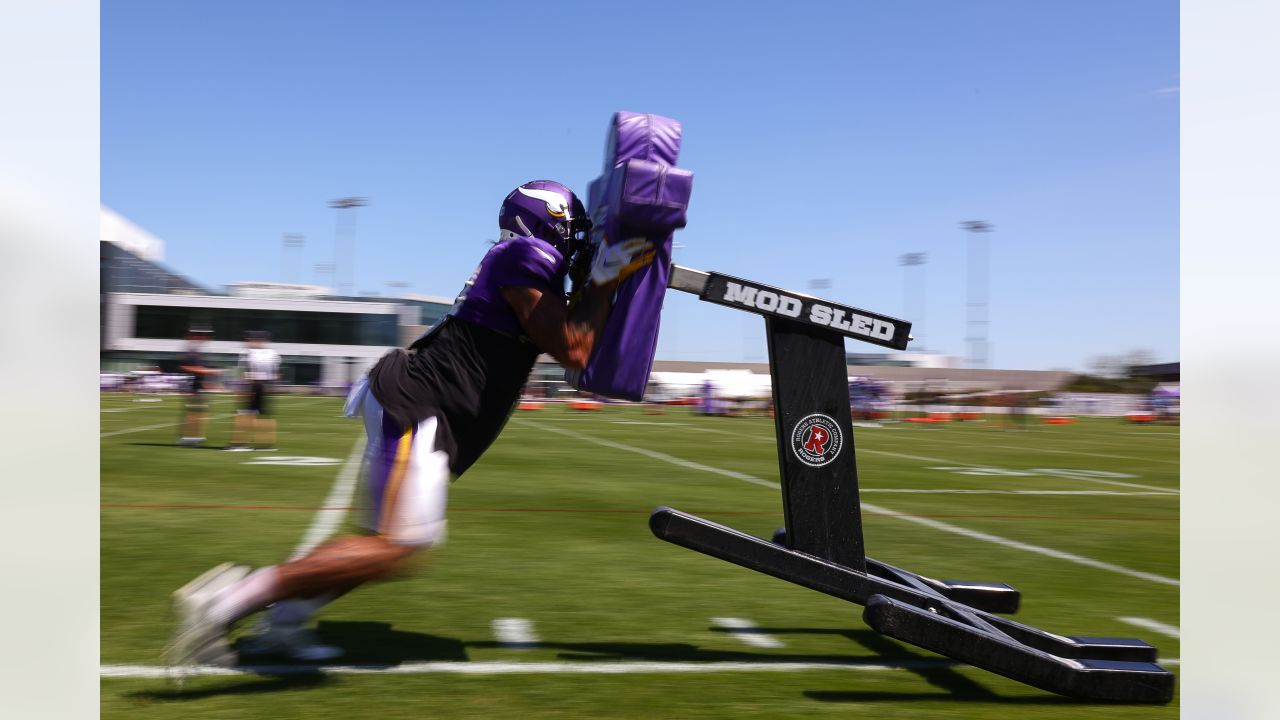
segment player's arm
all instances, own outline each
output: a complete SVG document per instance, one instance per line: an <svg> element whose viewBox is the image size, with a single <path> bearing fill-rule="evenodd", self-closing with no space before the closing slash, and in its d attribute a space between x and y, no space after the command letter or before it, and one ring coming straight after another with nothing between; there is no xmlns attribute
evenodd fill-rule
<svg viewBox="0 0 1280 720"><path fill-rule="evenodd" d="M631 274L653 261L656 251L652 243L642 238L634 238L615 244L601 247L594 253L590 273L590 281L581 299L571 310L567 309L564 299L556 294L547 295L537 288L515 284L502 287L502 291L528 335L540 349L550 354L567 368L585 369L597 336L604 326L612 306L612 295L618 284Z"/></svg>
<svg viewBox="0 0 1280 720"><path fill-rule="evenodd" d="M562 297L543 293L540 289L525 287L502 287L503 296L512 307L530 339L542 350L550 354L566 368L583 369L591 354L596 338L606 322L611 306L611 295L617 283L592 286L572 311L568 310Z"/></svg>
<svg viewBox="0 0 1280 720"><path fill-rule="evenodd" d="M205 375L213 375L220 374L222 370L195 365L183 365L178 368L182 372L190 374Z"/></svg>

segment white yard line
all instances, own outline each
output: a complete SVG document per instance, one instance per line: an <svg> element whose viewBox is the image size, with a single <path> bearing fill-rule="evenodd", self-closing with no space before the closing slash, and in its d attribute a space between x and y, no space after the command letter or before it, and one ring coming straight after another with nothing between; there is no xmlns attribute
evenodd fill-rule
<svg viewBox="0 0 1280 720"><path fill-rule="evenodd" d="M182 421L175 421L131 428L102 433L100 434L100 438L104 438L126 434L181 425ZM232 414L222 414L224 415L208 416L207 421L224 419L232 416Z"/></svg>
<svg viewBox="0 0 1280 720"><path fill-rule="evenodd" d="M702 432L725 435L760 442L766 442L771 444L775 442L772 437L757 437L739 432L727 431L718 429L701 427L696 425L689 425L688 428L695 431Z"/></svg>
<svg viewBox="0 0 1280 720"><path fill-rule="evenodd" d="M112 408L100 408L100 413L122 413L143 410L151 409L151 407L143 406L128 406L130 407Z"/></svg>
<svg viewBox="0 0 1280 720"><path fill-rule="evenodd" d="M1109 571L1160 584L1180 587L1180 580L1128 568L1079 555L1009 539L953 525L928 518L914 516L862 502L861 507L875 513L900 519L947 532L1011 548L1018 549L1086 566Z"/></svg>
<svg viewBox="0 0 1280 720"><path fill-rule="evenodd" d="M895 488L874 488L862 487L859 492L865 493L928 494L966 494L987 495L991 494L1012 495L1089 496L1157 496L1170 497L1172 493L1165 491L1122 491L1100 490L1052 490L1030 489L971 489L955 488L933 489Z"/></svg>
<svg viewBox="0 0 1280 720"><path fill-rule="evenodd" d="M1055 476L1068 479L1115 486L1130 487L1138 489L1154 491L1172 495L1180 494L1179 490L1171 488L1095 478L1064 474ZM862 448L857 452L874 454L927 462L949 463L957 467L968 467L979 468L984 466L952 461L939 458L887 451Z"/></svg>
<svg viewBox="0 0 1280 720"><path fill-rule="evenodd" d="M718 617L710 619L714 625L727 631L732 635L746 644L756 647L769 648L779 648L784 646L783 642L772 636L760 631L758 627L750 621L742 618L726 617Z"/></svg>
<svg viewBox="0 0 1280 720"><path fill-rule="evenodd" d="M514 649L525 649L537 647L539 643L533 628L533 624L530 620L523 618L496 618L491 622L491 627L496 639L501 646Z"/></svg>
<svg viewBox="0 0 1280 720"><path fill-rule="evenodd" d="M182 669L183 676L293 675L328 674L375 674L398 675L431 674L501 675L510 674L701 674L735 672L869 671L909 670L965 667L962 663L946 660L921 659L913 660L861 662L811 662L657 661L535 662L453 661L409 662L394 666L370 665L249 665L232 668L201 666ZM100 678L166 678L177 676L172 669L164 666L111 664L100 666ZM1176 657L1156 661L1163 666L1177 666L1181 662Z"/></svg>
<svg viewBox="0 0 1280 720"><path fill-rule="evenodd" d="M1118 617L1119 621L1144 629L1159 633L1176 639L1180 639L1180 631L1179 627L1170 625L1146 618L1134 617Z"/></svg>
<svg viewBox="0 0 1280 720"><path fill-rule="evenodd" d="M171 422L161 423L100 433L100 438L103 438L168 427L176 426L182 424L182 420ZM216 420L225 419L233 416L234 412L225 414L212 416L207 417L206 422ZM328 398L308 397L304 399L327 399Z"/></svg>
<svg viewBox="0 0 1280 720"><path fill-rule="evenodd" d="M942 531L982 541L1133 577L1164 585L1181 586L1178 580L1121 566L1066 552L1009 539L960 527L939 521L907 514L863 502L861 506L866 511L911 522ZM513 422L529 425L542 430L603 446L635 453L682 467L720 475L775 489L780 487L778 483L745 474L692 462L661 453L543 424L537 424L513 418Z"/></svg>
<svg viewBox="0 0 1280 720"><path fill-rule="evenodd" d="M1049 472L1044 469L1038 469L1039 473L1067 479L1080 480L1101 484L1155 491L1168 495L1180 495L1180 489L1166 488L1136 483L1081 476L1067 472L1057 473Z"/></svg>
<svg viewBox="0 0 1280 720"><path fill-rule="evenodd" d="M534 423L514 417L511 422L585 441L601 446L635 453L660 461L698 471L717 474L774 489L780 488L779 484L746 474L693 462L655 451L636 447L548 425Z"/></svg>
<svg viewBox="0 0 1280 720"><path fill-rule="evenodd" d="M361 465L366 442L365 434L361 431L353 448L336 477L329 494L324 501L321 510L317 511L305 535L292 554L290 560L295 560L305 555L329 537L342 521L352 500Z"/></svg>
<svg viewBox="0 0 1280 720"><path fill-rule="evenodd" d="M1042 449L1048 453L1070 454L1086 456L1133 460L1137 462L1151 461L1170 464L1180 464L1179 460L1152 459L1129 456L1056 449ZM688 429L701 432L729 435L759 442L775 443L774 439L751 436L746 436L742 433L702 427L695 425L687 425ZM939 438L930 436L927 441L966 447L975 447L974 443L969 443L956 439ZM914 456L882 450L875 450L860 448L859 452L893 455L910 459L926 459L920 456ZM982 443L980 447L986 447L1033 452L1040 452L1042 448L1028 448L1015 446L993 445ZM893 440L913 441L909 433L895 436L885 436ZM938 458L927 459L932 462L940 462Z"/></svg>
<svg viewBox="0 0 1280 720"><path fill-rule="evenodd" d="M1143 458L1131 456L1089 452L1074 450L1039 448L1028 448L1015 446L989 445L984 443L981 447L989 447L1037 453L1041 452L1102 458L1130 460L1141 463L1152 462L1180 465L1180 460L1174 460L1155 458Z"/></svg>
<svg viewBox="0 0 1280 720"><path fill-rule="evenodd" d="M1181 494L1179 489L1134 483L1062 474L1056 476L1068 479L1079 480L1092 483L1148 490L1166 494ZM932 457L864 448L859 448L858 452L882 455L925 462L942 463L958 466L969 467L985 467L983 466ZM766 442L772 444L776 441L771 438L760 438L717 429L699 427L695 425L688 425L687 429L701 432L728 435L759 442ZM1048 451L1052 452L1069 452L1067 451ZM995 447L1010 447L1008 446L991 446ZM904 435L898 438L903 439Z"/></svg>
<svg viewBox="0 0 1280 720"><path fill-rule="evenodd" d="M1088 452L1076 450L1072 450L1041 448L1031 448L1023 446L1012 446L991 444L984 442L967 442L957 439L930 437L928 442L980 449L991 448L1032 453L1050 453L1114 459L1124 459L1142 463L1153 462L1178 465L1181 461L1155 458L1143 458L1131 456ZM900 435L891 439L911 441L908 435Z"/></svg>

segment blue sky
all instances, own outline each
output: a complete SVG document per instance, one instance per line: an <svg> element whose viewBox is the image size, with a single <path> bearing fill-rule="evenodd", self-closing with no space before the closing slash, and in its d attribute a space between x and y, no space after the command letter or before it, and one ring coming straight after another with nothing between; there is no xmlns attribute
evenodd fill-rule
<svg viewBox="0 0 1280 720"><path fill-rule="evenodd" d="M102 201L166 241L166 264L210 286L242 280L317 281L314 264L334 260L334 197L363 194L354 276L356 291L389 292L387 281L410 282L412 292L452 296L496 235L496 208L509 189L532 178L558 179L581 191L599 172L608 117L619 109L665 114L685 124L681 165L696 173L688 228L678 233L677 262L803 290L812 278L831 278L831 298L890 315L919 314L919 300L905 308L902 252L926 252L923 340L928 350L965 355L966 239L957 222L978 217L992 222L989 313L992 366L1023 369L1084 368L1092 357L1146 348L1162 361L1178 360L1178 4L1170 1L792 2L784 5L717 2L586 3L250 2L109 1L102 6ZM763 322L674 293L668 299L658 357L669 359L763 360ZM282 259L281 234L303 233L307 244L287 266ZM873 352L875 347L850 342L849 350Z"/></svg>

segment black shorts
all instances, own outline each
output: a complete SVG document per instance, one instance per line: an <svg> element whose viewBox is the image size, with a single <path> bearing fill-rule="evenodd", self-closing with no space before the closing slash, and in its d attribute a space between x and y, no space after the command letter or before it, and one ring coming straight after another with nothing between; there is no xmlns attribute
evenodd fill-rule
<svg viewBox="0 0 1280 720"><path fill-rule="evenodd" d="M248 403L246 409L255 413L261 417L264 417L268 415L266 399L266 382L254 381L249 384Z"/></svg>

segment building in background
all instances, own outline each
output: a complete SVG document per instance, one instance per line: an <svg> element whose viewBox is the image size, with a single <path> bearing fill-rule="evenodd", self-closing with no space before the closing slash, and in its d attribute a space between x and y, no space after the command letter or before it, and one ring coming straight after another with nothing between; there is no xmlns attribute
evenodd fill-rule
<svg viewBox="0 0 1280 720"><path fill-rule="evenodd" d="M207 328L212 335L204 350L211 366L233 367L238 361L247 331L267 331L281 359L281 385L338 389L348 385L392 347L405 347L445 317L453 298L427 295L341 297L325 286L253 281L231 282L224 290L207 288L162 265L164 242L103 207L101 239L101 370L111 372L128 372L150 367L171 372L185 346L185 333L192 328ZM846 353L849 378L867 378L887 387L895 397L924 393L1048 392L1060 388L1075 375L1069 372L962 368L958 357L909 351L892 353ZM754 388L752 392L769 393L769 363L656 360L650 390L655 400L697 393L709 378L734 378L730 385ZM577 394L564 382L564 371L553 358L541 355L530 377L529 394L553 399ZM1143 368L1152 378L1177 380L1177 363Z"/></svg>
<svg viewBox="0 0 1280 720"><path fill-rule="evenodd" d="M247 331L270 332L272 346L281 354L281 384L340 389L354 380L390 348L406 345L441 319L453 303L449 298L425 295L398 297L337 297L326 287L268 282L235 282L220 291L204 287L163 266L163 242L111 211L103 207L100 243L101 320L101 371L127 372L150 366L171 372L185 346L185 335L190 328L204 328L212 333L204 351L211 366L230 367L237 363Z"/></svg>
<svg viewBox="0 0 1280 720"><path fill-rule="evenodd" d="M907 351L891 353L846 353L846 363L851 366L868 367L907 367L941 369L957 368L961 367L960 358L955 356Z"/></svg>

